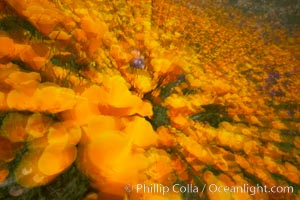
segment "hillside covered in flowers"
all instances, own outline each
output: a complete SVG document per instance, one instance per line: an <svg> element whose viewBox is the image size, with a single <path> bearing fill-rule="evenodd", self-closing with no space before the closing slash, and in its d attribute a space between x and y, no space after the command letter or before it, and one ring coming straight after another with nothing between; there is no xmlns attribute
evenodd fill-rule
<svg viewBox="0 0 300 200"><path fill-rule="evenodd" d="M298 4L288 4L285 8L293 10L286 16L284 9L276 9L271 0L261 7L250 6L253 10L244 11L248 1L144 0L0 0L0 199L43 200L189 200L257 200L300 200L300 29L291 16L297 9ZM216 184L222 188L239 186L292 187L293 191L259 192L212 192L209 187ZM151 186L158 184L166 187L191 185L201 189L197 191L141 192L135 187L139 184ZM264 10L255 14L260 7Z"/></svg>

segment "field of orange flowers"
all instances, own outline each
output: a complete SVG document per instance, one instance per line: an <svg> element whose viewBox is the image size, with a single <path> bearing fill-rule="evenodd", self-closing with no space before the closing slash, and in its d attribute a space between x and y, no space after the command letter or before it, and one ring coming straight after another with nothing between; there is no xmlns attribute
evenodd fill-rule
<svg viewBox="0 0 300 200"><path fill-rule="evenodd" d="M300 29L296 26L290 31L280 23L265 21L258 17L246 15L228 5L203 1L105 0L5 0L0 2L0 189L0 199L24 199L147 200L188 200L207 199L211 200L300 199ZM175 184L184 186L191 185L201 188L205 185L217 185L221 187L247 186L293 186L293 192L263 192L252 194L248 192L212 192L207 189L196 192L137 192L137 184L153 185L158 184L170 187Z"/></svg>

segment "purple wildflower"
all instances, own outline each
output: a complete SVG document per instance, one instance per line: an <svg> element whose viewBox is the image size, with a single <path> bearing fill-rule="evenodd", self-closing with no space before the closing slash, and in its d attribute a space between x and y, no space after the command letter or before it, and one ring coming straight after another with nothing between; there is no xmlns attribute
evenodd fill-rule
<svg viewBox="0 0 300 200"><path fill-rule="evenodd" d="M142 58L134 58L131 64L131 67L140 69L144 69L145 65L144 67L144 59Z"/></svg>

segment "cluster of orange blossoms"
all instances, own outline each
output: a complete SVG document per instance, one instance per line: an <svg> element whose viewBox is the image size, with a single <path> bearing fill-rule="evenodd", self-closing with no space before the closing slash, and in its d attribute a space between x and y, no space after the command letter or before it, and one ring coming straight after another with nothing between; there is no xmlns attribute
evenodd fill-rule
<svg viewBox="0 0 300 200"><path fill-rule="evenodd" d="M75 162L79 169L89 178L91 185L99 193L89 194L85 199L138 199L151 200L184 199L184 194L170 192L166 194L155 193L126 193L123 188L128 184L135 185L139 183L150 185L156 183L170 186L179 181L188 184L216 184L222 186L263 185L270 186L287 186L292 185L295 189L293 193L258 193L254 195L245 192L227 193L199 192L198 198L230 200L249 199L300 199L300 170L300 127L299 30L293 37L282 27L272 30L272 25L247 18L241 13L227 6L215 3L197 3L193 1L148 1L122 0L118 1L24 0L4 0L0 5L0 110L3 115L0 132L0 184L13 174L16 182L23 187L30 188L45 185L59 176ZM2 28L1 21L15 18L24 20L34 28L18 27ZM27 150L14 170L9 172L7 165L26 144ZM131 53L136 51L146 66L142 69L131 65L136 56ZM213 106L226 109L220 114L207 112ZM157 113L156 108L165 109L165 113ZM220 119L217 124L208 123L216 118ZM205 117L204 113L211 114L213 119ZM276 36L280 41L272 41Z"/></svg>

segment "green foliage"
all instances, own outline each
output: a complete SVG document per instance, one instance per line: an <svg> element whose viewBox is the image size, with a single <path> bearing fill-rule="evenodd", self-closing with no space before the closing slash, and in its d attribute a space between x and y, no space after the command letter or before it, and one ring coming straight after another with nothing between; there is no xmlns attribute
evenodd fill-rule
<svg viewBox="0 0 300 200"><path fill-rule="evenodd" d="M88 68L86 67L88 66L84 64L80 64L76 62L77 58L76 55L72 54L71 54L71 56L62 57L60 56L55 56L50 59L50 60L54 65L59 66L63 68L68 70L68 73L64 76L66 77L56 77L55 79L51 79L51 77L48 77L45 79L50 78L51 80L51 81L56 83L60 85L60 86L72 88L73 85L69 78L71 74L71 72L74 72L79 78L83 78L83 77L79 72L80 70Z"/></svg>
<svg viewBox="0 0 300 200"><path fill-rule="evenodd" d="M172 88L173 88L178 84L175 82L174 82L167 84L167 85L162 88L161 87L160 94L160 98L164 99L168 97L172 92Z"/></svg>
<svg viewBox="0 0 300 200"><path fill-rule="evenodd" d="M241 171L245 178L246 178L251 181L251 183L255 184L253 185L257 184L262 185L261 181L256 177L254 175L250 174L243 169L241 167Z"/></svg>
<svg viewBox="0 0 300 200"><path fill-rule="evenodd" d="M182 91L184 95L195 94L196 92L196 90L187 88L183 89Z"/></svg>
<svg viewBox="0 0 300 200"><path fill-rule="evenodd" d="M212 126L217 128L220 122L225 121L232 122L232 120L230 116L228 114L225 106L216 104L208 104L210 105L205 105L201 106L206 110L203 112L201 112L190 116L191 119L195 121L207 122L208 123Z"/></svg>
<svg viewBox="0 0 300 200"><path fill-rule="evenodd" d="M160 89L160 98L163 100L172 94L173 90L172 89L177 86L181 83L186 82L185 76L186 75L182 74L177 77L177 80L173 81L174 82L169 83ZM186 93L187 95L190 94L191 94L195 91L193 90L186 89L186 90L182 92Z"/></svg>
<svg viewBox="0 0 300 200"><path fill-rule="evenodd" d="M221 173L221 172L211 165L206 165L203 169L204 173L206 171L210 171L211 172L216 176L220 175Z"/></svg>
<svg viewBox="0 0 300 200"><path fill-rule="evenodd" d="M61 57L55 56L57 57L53 57L49 60L55 65L60 66L73 71L78 72L78 71L86 68L88 66L84 64L80 64L76 62L76 59L78 59L76 55L72 54L71 56L65 57Z"/></svg>
<svg viewBox="0 0 300 200"><path fill-rule="evenodd" d="M7 113L0 112L0 124L1 126L4 118L5 118L6 114Z"/></svg>
<svg viewBox="0 0 300 200"><path fill-rule="evenodd" d="M300 110L300 103L297 102L287 101L286 102L282 102L278 104L270 103L270 105L278 109L283 109L287 110L289 109Z"/></svg>
<svg viewBox="0 0 300 200"><path fill-rule="evenodd" d="M15 182L14 181L14 177L13 173L23 156L28 150L26 146L23 146L17 153L16 157L12 162L8 163L8 170L10 171L10 175L7 179L6 184L2 186L0 184L0 199L11 200L30 200L34 199L41 200L78 200L83 199L89 188L89 183L87 178L83 175L82 175L74 164L66 171L51 183L47 185L39 187L32 188L30 189L22 187ZM15 190L22 190L22 195L14 197L10 194L11 189L15 187Z"/></svg>
<svg viewBox="0 0 300 200"><path fill-rule="evenodd" d="M241 1L235 0L229 0L228 3L232 6L236 8L241 9L245 14L250 13L252 13L261 18L266 19L270 21L281 21L284 26L290 25L297 26L298 26L300 22L299 17L299 12L298 10L300 1L296 0L280 0L282 1L267 0L261 1L263 0L239 0Z"/></svg>
<svg viewBox="0 0 300 200"><path fill-rule="evenodd" d="M273 143L273 144L278 147L281 151L286 152L291 152L294 148L295 150L295 146L291 143L284 143L280 142L282 143L276 142Z"/></svg>
<svg viewBox="0 0 300 200"><path fill-rule="evenodd" d="M7 32L11 35L14 36L18 35L19 36L20 31L25 31L24 34L25 32L29 33L28 37L30 37L27 39L31 39L31 37L34 37L38 39L49 39L41 33L29 22L23 18L16 16L8 16L1 19L0 20L0 30Z"/></svg>
<svg viewBox="0 0 300 200"><path fill-rule="evenodd" d="M14 182L1 189L2 191L0 194L0 199L11 200L34 200L32 199L41 200L80 200L84 198L89 189L88 179L80 173L75 165L72 165L68 170L61 175L53 182L47 185L30 189L23 188L15 183ZM9 194L9 190L14 187L23 190L23 194L17 197L14 197Z"/></svg>
<svg viewBox="0 0 300 200"><path fill-rule="evenodd" d="M11 173L12 172L14 171L21 160L23 156L28 150L26 145L22 145L18 150L14 159L14 160L8 163L8 169Z"/></svg>
<svg viewBox="0 0 300 200"><path fill-rule="evenodd" d="M299 190L300 192L300 186L289 181L283 176L279 174L277 174L271 173L271 175L273 179L279 181L277 182L283 181L287 182L287 183L288 186L292 186L293 188L293 193L297 194L298 192Z"/></svg>
<svg viewBox="0 0 300 200"><path fill-rule="evenodd" d="M153 129L157 129L160 126L166 126L170 124L169 117L168 119L167 112L167 108L157 105L154 105L153 108L153 117L150 121L152 125L155 128Z"/></svg>
<svg viewBox="0 0 300 200"><path fill-rule="evenodd" d="M24 62L18 59L19 60L13 60L12 63L17 65L21 68L26 71L30 71L30 67L28 66L29 65Z"/></svg>
<svg viewBox="0 0 300 200"><path fill-rule="evenodd" d="M184 200L203 200L207 199L205 191L204 190L202 194L202 190L203 188L205 183L202 177L198 176L196 171L194 170L192 166L186 159L182 152L179 151L178 148L173 148L172 151L172 153L176 154L186 165L187 166L186 168L187 172L192 179L193 183L194 186L195 184L198 188L198 194L192 193L182 193L182 196ZM192 183L184 180L177 179L174 184L179 184L185 186L188 184L190 184Z"/></svg>

